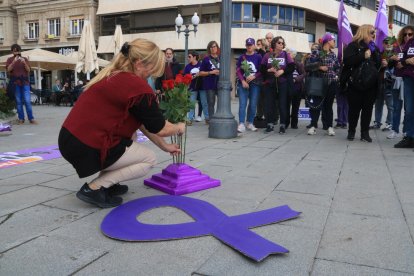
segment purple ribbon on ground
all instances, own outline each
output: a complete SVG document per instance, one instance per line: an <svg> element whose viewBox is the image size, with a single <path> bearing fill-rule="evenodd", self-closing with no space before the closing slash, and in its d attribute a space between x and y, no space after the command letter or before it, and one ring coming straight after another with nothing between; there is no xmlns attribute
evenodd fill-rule
<svg viewBox="0 0 414 276"><path fill-rule="evenodd" d="M112 210L104 219L101 225L101 230L108 237L121 240L132 241L150 241L176 239L195 237L207 235L212 235L226 244L231 246L247 256L257 261L261 261L269 255L277 253L285 253L290 252L285 248L272 242L249 230L251 228L274 223L295 218L301 213L291 209L286 205L251 213L233 216L228 216L209 203L198 199L176 196L163 195L161 196L152 196L134 200L124 204ZM140 214L151 209L161 207L166 207L169 206L175 207L185 212L193 218L195 222L184 223L168 225L161 225L145 224L138 221L137 218Z"/></svg>

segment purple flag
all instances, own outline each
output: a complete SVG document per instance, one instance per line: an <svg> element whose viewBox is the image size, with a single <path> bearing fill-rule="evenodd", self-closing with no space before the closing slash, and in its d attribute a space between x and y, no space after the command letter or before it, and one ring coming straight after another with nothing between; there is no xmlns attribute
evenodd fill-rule
<svg viewBox="0 0 414 276"><path fill-rule="evenodd" d="M383 51L382 41L388 36L388 19L386 7L386 2L385 0L381 0L379 6L377 13L376 22L375 21L376 34L376 38L375 42L378 48L382 51Z"/></svg>
<svg viewBox="0 0 414 276"><path fill-rule="evenodd" d="M349 44L352 40L353 36L352 31L343 2L343 0L341 0L339 9L338 18L338 42L337 40L338 46L338 57L339 61L342 61L342 57L343 45L345 45Z"/></svg>

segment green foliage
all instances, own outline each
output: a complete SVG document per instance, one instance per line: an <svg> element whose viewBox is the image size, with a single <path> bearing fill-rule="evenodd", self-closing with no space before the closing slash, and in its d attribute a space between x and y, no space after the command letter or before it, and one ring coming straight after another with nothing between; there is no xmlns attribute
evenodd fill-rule
<svg viewBox="0 0 414 276"><path fill-rule="evenodd" d="M14 112L14 108L15 106L14 101L10 100L8 96L6 94L6 90L4 89L0 89L0 119L2 119L13 116L15 114Z"/></svg>
<svg viewBox="0 0 414 276"><path fill-rule="evenodd" d="M166 119L172 123L185 122L187 118L187 114L190 110L190 109L194 108L195 103L191 102L190 97L190 91L188 90L188 86L183 83L175 84L174 88L169 90L165 92L164 99L160 103L160 109L164 110L164 115Z"/></svg>
<svg viewBox="0 0 414 276"><path fill-rule="evenodd" d="M250 64L246 61L248 60L244 60L241 62L241 66L240 66L244 73L244 77L246 77L246 78L251 75L252 71Z"/></svg>

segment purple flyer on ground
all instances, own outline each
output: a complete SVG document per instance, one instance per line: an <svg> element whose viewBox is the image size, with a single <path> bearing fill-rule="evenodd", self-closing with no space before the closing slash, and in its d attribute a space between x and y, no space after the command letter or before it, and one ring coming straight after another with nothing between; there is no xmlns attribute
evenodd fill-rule
<svg viewBox="0 0 414 276"><path fill-rule="evenodd" d="M53 145L51 146L43 147L21 150L13 152L8 152L0 153L0 169L22 164L25 164L38 161L50 160L51 159L60 158L61 156L60 152L57 145Z"/></svg>
<svg viewBox="0 0 414 276"><path fill-rule="evenodd" d="M251 213L233 216L228 216L206 201L185 197L164 195L166 196L154 196L137 199L126 203L112 210L104 219L101 225L101 229L104 234L110 238L127 241L155 241L188 238L209 235L213 236L247 256L259 262L271 254L284 253L288 253L287 249L266 239L248 229L274 223L298 217L300 213L291 209L286 205ZM138 221L138 216L142 213L154 208L167 207L175 207L185 212L192 217L195 221L186 223L166 225L161 225L145 224Z"/></svg>

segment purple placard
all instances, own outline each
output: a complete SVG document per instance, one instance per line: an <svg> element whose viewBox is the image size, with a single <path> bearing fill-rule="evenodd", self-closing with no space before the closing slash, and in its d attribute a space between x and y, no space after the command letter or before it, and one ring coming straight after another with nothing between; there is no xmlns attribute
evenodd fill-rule
<svg viewBox="0 0 414 276"><path fill-rule="evenodd" d="M101 229L104 234L111 238L128 241L150 241L178 239L202 236L207 235L211 235L245 255L259 262L271 254L284 253L289 252L286 248L270 241L248 229L264 225L266 225L295 218L299 216L300 212L294 211L286 205L276 207L251 213L233 216L228 216L213 205L205 201L198 199L179 196L151 196L130 201L112 210L104 219L101 225ZM141 222L137 219L142 213L152 209L167 206L175 207L183 211L192 217L196 221L178 224L162 225L146 224Z"/></svg>
<svg viewBox="0 0 414 276"><path fill-rule="evenodd" d="M59 150L57 145L51 145L53 146L42 147L29 149L21 150L14 152L8 152L0 153L0 168L7 168L12 166L30 163L38 161L50 160L51 159L60 158L61 154Z"/></svg>

